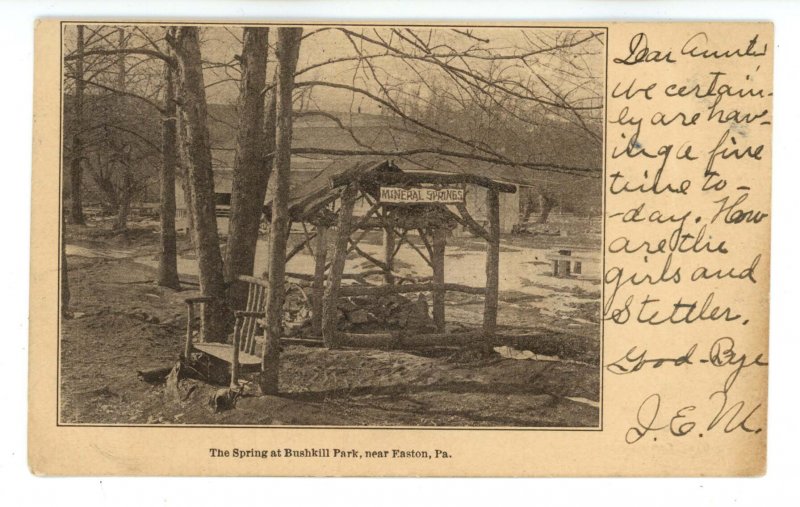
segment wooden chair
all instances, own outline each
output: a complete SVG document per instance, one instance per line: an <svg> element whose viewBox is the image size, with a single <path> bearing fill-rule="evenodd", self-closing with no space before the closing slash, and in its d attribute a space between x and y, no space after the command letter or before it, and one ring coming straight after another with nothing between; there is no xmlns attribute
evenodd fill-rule
<svg viewBox="0 0 800 507"><path fill-rule="evenodd" d="M205 305L214 299L209 297L186 298L188 320L184 356L188 361L194 353L200 353L213 361L217 361L230 365L232 387L236 384L240 373L260 370L261 359L257 349L258 320L265 317L264 310L268 286L267 280L241 275L237 280L248 285L248 296L245 309L234 311L235 320L234 331L230 343L206 342L203 332L205 327L203 320ZM200 315L200 326L195 340L195 328L194 323L196 314Z"/></svg>
<svg viewBox="0 0 800 507"><path fill-rule="evenodd" d="M214 299L207 297L198 297L186 299L188 322L186 329L186 342L183 353L188 362L194 353L206 358L206 376L211 377L211 363L221 363L230 366L231 386L237 386L239 379L239 373L258 372L261 368L261 357L265 339L258 334L266 315L265 309L267 298L268 280L251 276L242 275L237 278L239 283L247 284L247 303L244 310L237 310L233 312L236 321L233 328L233 335L229 343L206 342L203 334L204 324L203 320L204 306ZM287 298L292 291L296 291L306 306L310 304L304 290L298 284L286 283ZM195 328L194 323L196 314L200 314L200 327L195 341ZM293 341L308 344L322 343L318 340L309 340L297 339ZM284 315L284 321L288 316Z"/></svg>

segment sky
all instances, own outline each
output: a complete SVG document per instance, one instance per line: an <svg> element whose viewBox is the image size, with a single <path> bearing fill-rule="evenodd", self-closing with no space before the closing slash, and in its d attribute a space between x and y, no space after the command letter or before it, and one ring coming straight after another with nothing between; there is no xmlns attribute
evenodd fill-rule
<svg viewBox="0 0 800 507"><path fill-rule="evenodd" d="M415 35L426 41L437 41L459 51L470 49L481 55L514 55L528 50L536 45L551 44L554 37L565 37L565 30L559 29L482 28L470 30L468 36L448 28L413 27L413 32L399 27L399 32L410 40ZM420 79L436 81L440 86L447 86L449 78L429 65L388 56L381 56L371 60L381 81L396 90L403 90L409 99L431 100L430 92L418 83ZM328 60L354 56L356 51L352 43L342 31L322 26L305 27L297 66L298 70ZM594 40L572 50L581 61L566 63L549 55L543 55L532 60L537 71L551 83L562 83L561 78L574 79L569 75L558 71L565 67L573 75L579 67L596 77L594 93L600 91L605 69L603 43ZM375 84L369 68L356 62L350 61L322 66L298 76L298 81L321 80L354 85L379 94L381 90ZM232 62L241 49L241 27L205 27L201 34L203 58L210 62ZM335 111L343 111L360 108L362 112L378 113L381 109L372 101L343 90L315 89L306 103L306 107ZM234 104L238 94L238 83L226 79L239 77L235 71L217 68L206 70L206 83L209 102ZM470 68L487 73L492 65L503 69L502 78L530 79L530 72L511 60L496 62L474 58L467 61ZM410 44L392 33L392 27L354 27L348 29L375 39L381 39L410 48ZM354 39L364 54L377 55L386 53L385 49ZM274 54L270 54L269 77L274 70ZM442 53L451 51L444 46L436 51ZM454 60L452 65L461 66L462 62ZM590 34L584 29L578 36ZM274 45L274 33L269 42ZM547 94L546 90L540 87L540 92Z"/></svg>
<svg viewBox="0 0 800 507"><path fill-rule="evenodd" d="M344 26L346 30L399 47L416 58L397 58L384 48L347 35L337 27L319 25L305 27L298 63L297 81L320 81L350 85L380 96L389 93L402 108L457 107L474 99L454 85L454 76L422 59L427 56L416 45L415 39L425 42L437 55L467 52L474 57L438 59L449 65L509 83L512 88L522 83L537 95L557 102L549 86L576 104L602 106L605 65L605 50L603 34L577 46L530 57L524 60L509 58L535 49L564 43L570 37L580 40L594 33L588 29L483 27L468 29L437 27ZM235 59L241 51L242 26L206 25L201 30L201 53L207 68L204 73L208 103L236 104L238 93L238 64ZM317 86L299 91L299 109L379 114L383 106L362 95L346 90ZM152 48L154 44L163 46L164 27L154 24L125 27L132 38L129 45ZM93 38L86 49L117 43L115 33L105 42L91 32L100 26L87 27L87 37ZM160 83L161 63L138 65L139 72L149 65L152 76L145 86L152 88ZM302 69L332 60L353 57L359 53L367 55L372 67L361 61L347 61L322 65L306 72ZM66 54L75 50L75 25L66 25L64 42ZM274 47L270 52L268 81L275 69ZM126 63L131 66L137 63L137 57L127 57ZM99 33L110 33L114 27L101 27ZM147 34L154 43L146 40L141 34ZM269 43L274 46L274 29Z"/></svg>
<svg viewBox="0 0 800 507"><path fill-rule="evenodd" d="M603 30L550 28L475 28L467 30L447 27L331 26L305 26L297 67L296 82L320 81L329 84L348 85L387 100L407 115L454 135L467 137L478 143L494 143L501 151L517 141L511 138L533 136L532 125L554 127L553 117L577 123L569 110L541 105L536 101L518 98L532 93L555 103L564 97L574 104L597 108L580 113L584 120L601 120L605 75L605 43ZM201 29L201 46L208 103L236 105L238 96L239 65L236 59L241 50L242 26L208 25ZM361 93L329 86L299 86L295 94L295 110L380 114L385 106ZM157 25L124 26L131 38L128 47L163 47L164 27ZM153 77L143 81L149 88L162 82L163 62L148 63L138 56L128 56L125 61L132 77L148 69ZM89 26L86 32L91 41L86 47L116 47L116 27ZM65 28L65 50L67 54L75 50L75 25ZM426 144L447 147L447 136L435 135ZM269 54L268 82L276 67L274 47ZM566 47L520 58L536 50L554 46ZM113 85L115 68L112 61L105 81ZM403 52L402 59L375 40ZM102 42L102 34L110 34L108 43ZM347 115L335 114L347 125ZM276 37L274 28L269 39L273 45ZM499 85L512 93L497 92ZM98 57L86 61L97 65ZM403 124L395 126L402 135ZM510 142L497 141L498 136Z"/></svg>

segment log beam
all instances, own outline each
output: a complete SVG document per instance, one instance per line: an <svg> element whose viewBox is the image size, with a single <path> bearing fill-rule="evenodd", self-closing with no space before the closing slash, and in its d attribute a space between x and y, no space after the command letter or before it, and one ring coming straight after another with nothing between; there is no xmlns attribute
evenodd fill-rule
<svg viewBox="0 0 800 507"><path fill-rule="evenodd" d="M417 246L413 244L411 240L405 234L400 236L401 241L400 244L404 243L403 242L413 249L428 265L432 267L432 262ZM419 232L421 238L424 236L424 232Z"/></svg>
<svg viewBox="0 0 800 507"><path fill-rule="evenodd" d="M356 181L367 184L380 185L412 185L423 184L446 185L475 184L497 192L516 193L516 186L492 180L483 176L457 173L435 173L415 171L398 172L368 171L363 173L354 174L350 173L342 173L331 178L331 187L334 188Z"/></svg>
<svg viewBox="0 0 800 507"><path fill-rule="evenodd" d="M286 263L290 260L298 253L305 248L306 248L310 241L311 241L317 236L317 232L308 234L286 254ZM314 255L309 246L308 248L311 254Z"/></svg>
<svg viewBox="0 0 800 507"><path fill-rule="evenodd" d="M482 295L486 294L487 289L479 287L474 287L453 283L415 283L389 286L385 285L365 286L353 285L341 287L338 291L338 295L342 297L347 296L381 296L395 294L422 292L445 291L463 292L469 294Z"/></svg>
<svg viewBox="0 0 800 507"><path fill-rule="evenodd" d="M435 228L432 232L431 256L433 271L433 284L437 286L433 292L433 302L432 306L433 320L438 332L443 333L445 330L445 293L444 289L445 281L445 259L446 237L446 230L442 228Z"/></svg>
<svg viewBox="0 0 800 507"><path fill-rule="evenodd" d="M489 242L491 241L491 234L473 219L470 213L469 213L465 204L461 203L456 204L456 208L459 212L463 221L461 225L465 225L473 234L482 238ZM489 193L487 190L487 200Z"/></svg>
<svg viewBox="0 0 800 507"><path fill-rule="evenodd" d="M342 275L344 269L353 216L353 210L357 193L356 185L352 184L346 187L342 194L342 203L339 215L337 236L334 248L333 259L330 270L328 284L324 293L323 304L322 335L326 346L330 348L336 347L336 335L338 316L338 301Z"/></svg>
<svg viewBox="0 0 800 507"><path fill-rule="evenodd" d="M376 348L385 349L408 348L438 347L452 345L467 345L480 340L483 335L482 330L454 333L440 333L406 334L402 332L392 332L361 334L338 332L337 339L341 346L360 348Z"/></svg>
<svg viewBox="0 0 800 507"><path fill-rule="evenodd" d="M395 236L393 228L390 226L385 226L383 229L383 243L385 268L384 273L384 280L386 284L393 285L395 281L393 273L394 267L395 243Z"/></svg>
<svg viewBox="0 0 800 507"><path fill-rule="evenodd" d="M489 239L487 248L486 263L486 296L484 302L483 329L484 339L488 349L490 346L491 340L496 331L498 304L499 282L500 223L499 210L499 193L493 189L488 189L486 203L487 211Z"/></svg>
<svg viewBox="0 0 800 507"><path fill-rule="evenodd" d="M356 252L360 256L373 264L378 267L385 272L389 271L388 265L382 261L374 257L357 246L354 242L349 249Z"/></svg>
<svg viewBox="0 0 800 507"><path fill-rule="evenodd" d="M324 293L325 271L327 252L327 227L323 226L317 226L315 266L315 271L312 283L312 331L315 336L320 336L322 332L323 299Z"/></svg>

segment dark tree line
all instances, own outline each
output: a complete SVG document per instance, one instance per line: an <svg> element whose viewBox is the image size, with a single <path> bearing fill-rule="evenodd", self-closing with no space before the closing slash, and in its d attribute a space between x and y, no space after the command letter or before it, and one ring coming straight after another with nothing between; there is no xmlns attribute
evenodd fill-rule
<svg viewBox="0 0 800 507"><path fill-rule="evenodd" d="M518 37L514 47L500 49L473 32L454 30L320 28L305 32L299 28L244 27L241 31L241 50L232 62L204 61L202 29L196 26L164 27L119 27L79 25L67 29L73 30L74 44L64 57L72 109L68 145L71 223L83 225L83 188L86 169L117 215L115 227L124 230L132 199L141 189L148 165L158 166L161 231L158 284L178 289L175 181L180 175L192 242L197 255L201 293L207 297L204 334L209 341L224 341L230 328L230 308L241 308L245 297L232 282L241 274L252 274L261 212L271 174L275 172L267 305L267 344L263 362L262 390L277 391L277 362L284 288L291 155L346 157L369 155L404 159L421 166L434 159L467 161L558 175L598 178L600 168L592 163L600 145L601 98L600 77L586 60L604 44L599 33L584 31ZM213 162L207 89L228 81L238 84L236 139L229 227L224 260L215 211ZM388 118L394 145L377 144L342 116L315 106L317 94L342 93L378 108ZM299 115L317 115L348 134L356 148L298 146L293 143L293 118ZM543 159L532 147L539 131L559 127L588 149L587 163L561 163ZM333 36L349 53L298 66L300 50L308 39ZM158 128L144 128L128 112L147 107L161 118ZM205 82L208 68L222 68L230 75L212 83ZM325 68L335 69L336 79L318 75ZM107 114L97 114L102 106L109 108Z"/></svg>

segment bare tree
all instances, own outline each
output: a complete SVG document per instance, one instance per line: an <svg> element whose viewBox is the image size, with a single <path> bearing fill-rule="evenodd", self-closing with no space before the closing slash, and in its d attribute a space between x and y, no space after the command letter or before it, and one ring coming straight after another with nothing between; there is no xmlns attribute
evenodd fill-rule
<svg viewBox="0 0 800 507"><path fill-rule="evenodd" d="M273 394L278 392L278 373L282 309L284 301L286 252L289 225L288 206L290 184L290 168L293 120L292 99L295 73L302 34L302 28L278 28L277 58L278 62L277 77L277 123L273 169L276 173L275 197L273 201L270 240L269 286L266 307L266 343L262 361L261 389L264 393Z"/></svg>
<svg viewBox="0 0 800 507"><path fill-rule="evenodd" d="M60 313L62 318L67 318L70 316L69 307L71 294L69 286L66 250L66 243L64 240L63 236L66 230L66 223L62 220L60 251L61 260L59 272L60 274Z"/></svg>
<svg viewBox="0 0 800 507"><path fill-rule="evenodd" d="M70 166L71 198L71 204L70 221L74 224L85 224L82 201L82 163L84 154L81 133L83 129L84 69L84 25L77 25L77 44L74 75L75 75L75 85L74 114L72 148L72 158Z"/></svg>
<svg viewBox="0 0 800 507"><path fill-rule="evenodd" d="M492 44L489 38L458 30L397 28L376 28L357 31L342 27L330 30L340 32L352 49L351 55L312 63L297 71L296 88L326 89L326 93L351 93L355 103L370 102L385 115L400 120L388 123L386 130L394 140L394 146L373 142L341 117L330 118L352 136L357 147L334 148L307 146L296 147L292 153L309 156L357 156L372 155L403 158L416 165L437 158L455 163L465 160L520 169L600 178L602 79L583 57L603 50L602 33L589 30L550 31L537 35L521 31L514 44ZM551 147L537 145L540 132L563 130L577 140L595 156L564 163L543 157ZM337 77L344 74L341 65L353 61L352 78L299 78L326 66L338 65ZM396 72L399 64L405 72Z"/></svg>
<svg viewBox="0 0 800 507"><path fill-rule="evenodd" d="M175 183L178 152L177 147L177 112L173 68L165 62L164 67L164 92L162 124L162 158L160 176L160 220L161 224L158 281L158 285L175 289L180 289L180 284L177 267L177 243L175 222L176 214L176 204Z"/></svg>
<svg viewBox="0 0 800 507"><path fill-rule="evenodd" d="M143 179L141 169L147 157L160 156L162 243L160 283L177 286L174 224L174 172L182 173L193 243L198 254L202 293L216 298L207 319L209 339L223 339L226 288L240 273L252 274L259 221L271 165L277 170L271 249L270 278L276 286L270 299L271 311L278 312L284 266L279 259L284 255L288 217L278 211L288 195L289 156L327 157L378 156L404 159L417 166L470 163L599 179L600 130L603 95L599 77L583 57L603 49L602 33L584 30L530 32L495 43L481 33L458 30L405 28L326 28L307 33L302 39L321 33L333 34L352 49L346 54L297 67L301 30L282 29L277 46L282 50L276 82L267 86L268 28L245 28L239 62L203 62L198 27L180 27L164 38L174 47L174 54L163 49L164 40L139 28L97 27L79 28L75 51L64 60L74 62L71 75L75 86L75 116L70 165L74 217L81 217L80 171L84 163L103 168L95 172L97 184L117 210L119 228L124 226L131 199ZM215 215L211 146L205 88L229 82L239 82L236 148L231 216L226 257L223 264ZM95 151L87 163L84 88L110 94L124 104L129 100L147 104L161 115L161 139L150 139L149 132L139 132L128 117L108 115L107 121L90 126L108 145ZM346 132L354 142L348 146L292 145L291 115L319 115ZM543 132L562 131L578 149L568 151L590 153L586 158L563 161L546 155L554 151ZM364 106L381 112L390 141L352 123L352 116ZM353 99L350 114L324 110L315 100L322 93L349 94ZM213 67L232 72L206 84L203 72ZM178 112L168 98L170 85L175 87ZM335 72L317 73L326 66L337 66ZM280 327L271 327L269 336L278 336ZM292 91L296 90L295 109L292 113Z"/></svg>
<svg viewBox="0 0 800 507"><path fill-rule="evenodd" d="M175 180L178 164L176 132L175 87L176 60L165 43L165 31L175 29L88 25L82 50L65 55L65 63L81 61L84 69L79 75L76 63L68 73L75 85L89 90L83 93L82 128L70 121L67 128L83 136L79 147L84 153L83 160L105 208L116 213L115 228L125 230L132 199L147 197L152 180L158 178L160 185L161 249L159 259L159 284L179 289L177 270L177 242L175 230ZM159 167L157 176L150 168L155 165ZM154 135L160 126L161 138ZM191 230L191 213L187 213L190 225ZM162 159L156 164L152 162L157 158Z"/></svg>
<svg viewBox="0 0 800 507"><path fill-rule="evenodd" d="M226 288L216 220L212 163L207 119L208 115L199 40L199 28L195 26L181 26L170 40L177 58L182 93L179 106L185 132L187 176L191 197L190 208L194 221L194 239L198 260L201 293L211 299L205 306L205 340L218 342L226 339L229 315L225 302Z"/></svg>
<svg viewBox="0 0 800 507"><path fill-rule="evenodd" d="M269 28L244 27L243 32L243 45L240 59L242 72L238 105L239 117L231 197L231 207L225 264L226 278L230 286L230 299L232 308L241 308L247 296L245 287L234 283L238 275L253 273L255 253L260 220L270 172L275 139L265 137L265 107L262 92L266 83Z"/></svg>

